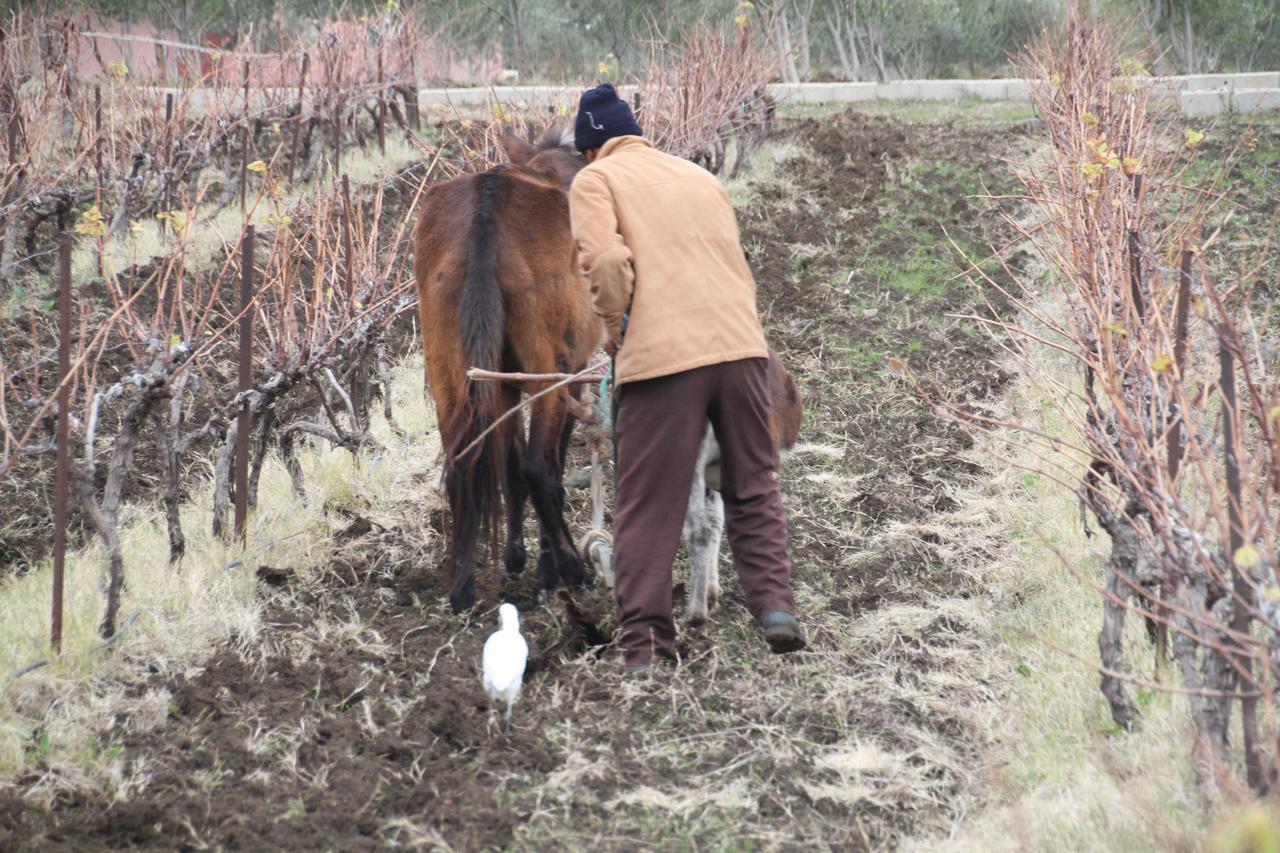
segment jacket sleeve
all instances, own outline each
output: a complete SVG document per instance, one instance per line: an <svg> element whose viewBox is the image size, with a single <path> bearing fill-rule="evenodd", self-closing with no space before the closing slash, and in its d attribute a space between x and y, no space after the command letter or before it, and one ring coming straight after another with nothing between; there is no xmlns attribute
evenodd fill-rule
<svg viewBox="0 0 1280 853"><path fill-rule="evenodd" d="M632 254L621 236L611 191L603 177L588 170L579 174L572 185L570 199L571 227L578 248L580 264L589 284L595 312L600 316L613 340L620 344L622 340L622 315L629 310L634 284Z"/></svg>

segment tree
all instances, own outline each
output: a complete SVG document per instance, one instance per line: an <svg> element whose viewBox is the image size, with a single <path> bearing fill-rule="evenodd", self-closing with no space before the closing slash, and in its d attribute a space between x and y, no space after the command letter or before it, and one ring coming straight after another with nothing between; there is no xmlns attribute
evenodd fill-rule
<svg viewBox="0 0 1280 853"><path fill-rule="evenodd" d="M1149 48L1159 61L1157 70L1168 69L1190 74L1217 71L1274 68L1280 65L1280 7L1272 0L1133 0L1112 5L1119 13L1134 5ZM1167 47L1172 64L1161 60Z"/></svg>
<svg viewBox="0 0 1280 853"><path fill-rule="evenodd" d="M812 47L810 39L810 24L813 17L816 0L793 0L789 5L790 13L795 22L795 45L797 56L797 68L798 76L803 80L809 80L812 76Z"/></svg>
<svg viewBox="0 0 1280 853"><path fill-rule="evenodd" d="M859 34L859 21L857 13L857 3L846 0L837 0L822 11L836 51L844 79L854 81L862 78L862 65Z"/></svg>

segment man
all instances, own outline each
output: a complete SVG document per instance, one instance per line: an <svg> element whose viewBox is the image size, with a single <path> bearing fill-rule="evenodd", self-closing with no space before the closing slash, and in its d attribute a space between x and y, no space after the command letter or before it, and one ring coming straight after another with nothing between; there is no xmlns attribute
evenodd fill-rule
<svg viewBox="0 0 1280 853"><path fill-rule="evenodd" d="M621 613L621 639L628 669L645 672L658 660L673 658L672 565L680 539L696 457L709 418L722 453L722 491L731 550L748 605L774 652L795 651L806 644L794 614L787 532L768 420L767 349L756 307L756 288L741 248L735 214L727 195L713 175L689 162L655 150L612 85L604 84L581 95L574 142L590 163L575 177L570 197L572 227L597 314L603 319L617 363L616 381L620 390L617 426L617 500L614 514L616 591Z"/></svg>

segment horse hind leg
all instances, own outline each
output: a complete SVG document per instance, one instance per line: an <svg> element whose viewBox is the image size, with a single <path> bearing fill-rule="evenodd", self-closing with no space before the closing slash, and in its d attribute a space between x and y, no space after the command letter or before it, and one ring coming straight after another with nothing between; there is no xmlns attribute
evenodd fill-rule
<svg viewBox="0 0 1280 853"><path fill-rule="evenodd" d="M523 459L524 453L522 445L513 442L507 453L504 496L507 527L507 534L504 563L506 571L510 576L522 573L526 565L527 559L524 537L524 516L525 506L528 496L528 488L523 471Z"/></svg>
<svg viewBox="0 0 1280 853"><path fill-rule="evenodd" d="M557 465L555 476L556 496L558 509L563 517L566 498L566 490L563 482L572 435L577 420L572 414L566 413L565 421L561 431L558 450ZM569 393L575 393L572 389ZM579 398L575 394L575 399Z"/></svg>
<svg viewBox="0 0 1280 853"><path fill-rule="evenodd" d="M449 602L454 613L461 613L474 608L478 597L475 578L481 535L497 536L502 507L503 469L507 459L508 444L514 437L514 427L504 426L494 431L483 442L463 456L456 455L484 425L473 416L468 420L467 410L458 408L463 404L448 399L449 406L442 409L442 440L450 451L446 464L445 485L452 518L449 557Z"/></svg>
<svg viewBox="0 0 1280 853"><path fill-rule="evenodd" d="M454 614L470 610L476 604L477 596L474 573L475 550L480 520L473 514L462 510L465 494L460 471L452 470L446 476L446 489L454 517L450 555L449 590L448 597Z"/></svg>
<svg viewBox="0 0 1280 853"><path fill-rule="evenodd" d="M525 447L519 424L510 429L504 481L504 498L507 532L505 556L505 569L510 576L522 573L526 565L527 559L524 535L524 513L529 491L524 472ZM505 394L504 405L509 409L518 403L519 393Z"/></svg>
<svg viewBox="0 0 1280 853"><path fill-rule="evenodd" d="M443 482L450 513L450 524L448 530L448 548L445 564L449 602L454 613L461 613L473 607L477 598L474 574L475 548L480 520L475 513L467 511L466 505L468 497L464 471L447 462ZM447 382L438 380L430 383L430 389L441 431L441 438L447 448L452 445L454 437L448 430L454 422L459 401L459 389ZM429 375L438 377L452 375L445 369L452 366L449 362L428 361Z"/></svg>
<svg viewBox="0 0 1280 853"><path fill-rule="evenodd" d="M565 424L561 431L558 450L558 464L554 474L555 513L562 520L565 512L566 492L563 482L563 477L567 462L568 450L575 422L571 415L565 418ZM558 577L558 570L556 566L556 551L558 539L554 531L549 531L540 524L539 533L539 570L540 576ZM565 531L572 547L574 538L565 523Z"/></svg>
<svg viewBox="0 0 1280 853"><path fill-rule="evenodd" d="M562 479L567 434L573 426L563 398L554 395L538 400L531 415L529 441L524 461L524 471L531 499L540 523L539 589L548 593L561 583L572 586L588 585L593 577L577 552L563 512L564 499Z"/></svg>
<svg viewBox="0 0 1280 853"><path fill-rule="evenodd" d="M573 432L578 419L566 408L565 418L560 433L554 470L554 490L556 501L557 514L560 524L562 540L572 558L572 564L581 568L581 573L568 575L561 573L562 582L574 586L590 585L593 580L593 571L581 558L576 544L576 540L565 518L565 508L567 496L563 481ZM575 399L581 400L577 388L569 388L569 392Z"/></svg>

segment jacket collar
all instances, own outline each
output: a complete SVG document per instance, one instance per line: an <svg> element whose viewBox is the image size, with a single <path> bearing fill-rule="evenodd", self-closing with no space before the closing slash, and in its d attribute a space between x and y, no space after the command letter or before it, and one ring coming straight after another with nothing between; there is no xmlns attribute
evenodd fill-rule
<svg viewBox="0 0 1280 853"><path fill-rule="evenodd" d="M653 147L652 143L643 137L631 135L625 135L612 138L606 141L601 147L597 156L597 160L608 156L618 151L636 147Z"/></svg>

